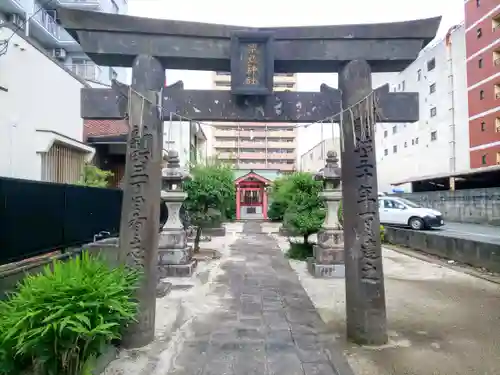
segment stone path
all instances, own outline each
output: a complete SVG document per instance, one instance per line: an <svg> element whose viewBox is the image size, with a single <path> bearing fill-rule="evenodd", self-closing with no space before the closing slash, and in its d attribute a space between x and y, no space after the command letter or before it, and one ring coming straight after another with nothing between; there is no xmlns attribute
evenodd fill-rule
<svg viewBox="0 0 500 375"><path fill-rule="evenodd" d="M344 375L353 375L352 371L344 358L335 347L331 337L326 334L325 327L299 280L280 250L276 240L261 232L260 224L250 222L244 224L243 235L233 245L231 259L222 266L224 273L218 277L216 291L224 305L221 309L192 322L192 335L184 344L169 375Z"/></svg>

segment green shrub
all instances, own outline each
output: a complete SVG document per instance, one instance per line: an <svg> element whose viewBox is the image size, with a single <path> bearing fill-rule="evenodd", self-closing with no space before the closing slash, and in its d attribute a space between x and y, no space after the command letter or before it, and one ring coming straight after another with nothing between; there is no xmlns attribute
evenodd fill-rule
<svg viewBox="0 0 500 375"><path fill-rule="evenodd" d="M385 238L385 229L383 225L380 225L380 233L381 243L385 243L387 242Z"/></svg>
<svg viewBox="0 0 500 375"><path fill-rule="evenodd" d="M19 374L25 371L39 375L79 375L88 370L89 363L99 355L107 344L120 338L120 332L124 326L134 320L137 312L137 303L132 300L137 284L139 276L138 272L123 268L110 268L103 260L89 256L85 251L81 256L66 262L56 261L51 266L47 266L41 274L28 276L19 284L17 292L13 293L6 301L0 302L0 374Z"/></svg>
<svg viewBox="0 0 500 375"><path fill-rule="evenodd" d="M287 257L292 259L305 261L308 258L313 256L313 244L309 243L298 243L290 242L290 247L286 254Z"/></svg>
<svg viewBox="0 0 500 375"><path fill-rule="evenodd" d="M343 211L343 202L344 201L340 200L337 212L337 215L338 221L341 227L343 227L344 218Z"/></svg>

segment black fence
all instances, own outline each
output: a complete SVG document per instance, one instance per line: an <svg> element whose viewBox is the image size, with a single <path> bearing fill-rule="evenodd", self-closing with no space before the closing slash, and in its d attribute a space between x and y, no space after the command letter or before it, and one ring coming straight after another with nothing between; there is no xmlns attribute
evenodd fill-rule
<svg viewBox="0 0 500 375"><path fill-rule="evenodd" d="M88 187L6 178L0 177L0 264L17 261L53 251L81 245L93 241L95 235L102 231L108 232L112 235L116 235L119 231L122 196L122 191L118 189L92 188Z"/></svg>

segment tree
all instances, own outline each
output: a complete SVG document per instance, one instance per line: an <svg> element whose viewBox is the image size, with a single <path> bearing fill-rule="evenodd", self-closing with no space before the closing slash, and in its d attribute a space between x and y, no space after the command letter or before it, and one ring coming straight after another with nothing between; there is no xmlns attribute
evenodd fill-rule
<svg viewBox="0 0 500 375"><path fill-rule="evenodd" d="M279 182L277 192L275 197L279 203L285 208L283 218L284 226L293 232L303 236L304 242L307 246L310 235L316 233L321 229L325 216L325 210L324 205L318 194L322 191L322 185L321 181L316 181L310 173L298 172L285 177Z"/></svg>
<svg viewBox="0 0 500 375"><path fill-rule="evenodd" d="M83 170L81 174L80 179L77 183L77 185L87 186L92 187L108 187L108 179L114 175L112 172L99 169L97 166L90 164L86 163L83 168Z"/></svg>
<svg viewBox="0 0 500 375"><path fill-rule="evenodd" d="M228 167L218 163L214 163L207 165L197 165L191 168L192 179L186 182L184 188L188 195L184 204L188 213L191 223L197 227L194 243L194 251L198 253L201 234L203 228L213 227L216 224L220 224L226 217L228 208L232 205L235 198L234 178L232 170Z"/></svg>
<svg viewBox="0 0 500 375"><path fill-rule="evenodd" d="M282 221L285 213L286 208L288 204L289 197L287 197L284 190L281 190L287 180L289 176L285 176L277 179L273 182L271 190L269 195L270 203L268 211L268 218L272 221Z"/></svg>

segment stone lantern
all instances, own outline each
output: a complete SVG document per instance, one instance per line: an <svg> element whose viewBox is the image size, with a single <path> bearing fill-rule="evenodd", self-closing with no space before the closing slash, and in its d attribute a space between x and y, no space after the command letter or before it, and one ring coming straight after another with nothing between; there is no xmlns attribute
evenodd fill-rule
<svg viewBox="0 0 500 375"><path fill-rule="evenodd" d="M338 219L338 210L342 196L341 187L341 169L338 164L338 157L336 151L329 151L327 154L326 165L314 178L323 182L323 191L319 194L326 206L326 216L322 228L318 234L318 242L313 249L313 257L308 259L308 264L309 272L315 277L330 278L341 277L345 277L343 230Z"/></svg>
<svg viewBox="0 0 500 375"><path fill-rule="evenodd" d="M183 189L183 183L191 178L180 166L179 157L177 151L168 151L166 168L162 169L162 177L161 200L166 205L168 213L168 218L164 225L160 235L159 248L159 273L160 277L178 276L190 276L195 268L196 263L192 258L192 249L187 244L187 235L180 217L181 206L187 197L187 193Z"/></svg>

